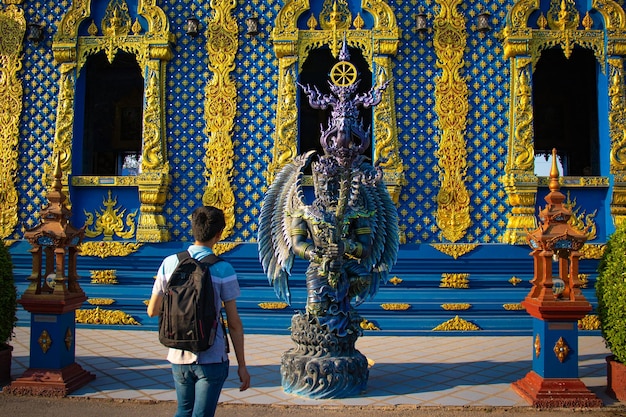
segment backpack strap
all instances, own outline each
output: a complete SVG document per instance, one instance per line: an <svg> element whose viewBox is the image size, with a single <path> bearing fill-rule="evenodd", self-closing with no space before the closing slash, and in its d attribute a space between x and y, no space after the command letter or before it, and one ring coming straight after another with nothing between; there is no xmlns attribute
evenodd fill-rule
<svg viewBox="0 0 626 417"><path fill-rule="evenodd" d="M191 256L187 250L177 253L177 257L179 262L180 262L185 259L190 258Z"/></svg>

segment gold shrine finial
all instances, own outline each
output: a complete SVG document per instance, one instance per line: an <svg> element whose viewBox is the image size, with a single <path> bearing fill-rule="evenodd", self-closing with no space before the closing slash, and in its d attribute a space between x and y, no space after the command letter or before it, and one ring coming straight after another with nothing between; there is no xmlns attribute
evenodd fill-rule
<svg viewBox="0 0 626 417"><path fill-rule="evenodd" d="M560 190L559 179L559 172L557 164L557 153L556 148L553 148L552 153L552 161L550 173L549 187L550 191L555 192Z"/></svg>

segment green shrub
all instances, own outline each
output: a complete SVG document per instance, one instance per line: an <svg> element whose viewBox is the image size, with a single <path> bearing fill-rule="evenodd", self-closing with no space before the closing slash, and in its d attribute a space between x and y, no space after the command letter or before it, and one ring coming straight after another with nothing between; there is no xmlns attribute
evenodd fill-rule
<svg viewBox="0 0 626 417"><path fill-rule="evenodd" d="M0 349L7 345L13 335L15 325L17 321L16 313L17 307L17 290L14 284L13 268L9 251L4 242L0 241Z"/></svg>
<svg viewBox="0 0 626 417"><path fill-rule="evenodd" d="M619 362L626 363L626 223L624 221L608 239L605 251L598 267L598 275L595 286L598 303L598 315L601 326L601 331L607 347Z"/></svg>

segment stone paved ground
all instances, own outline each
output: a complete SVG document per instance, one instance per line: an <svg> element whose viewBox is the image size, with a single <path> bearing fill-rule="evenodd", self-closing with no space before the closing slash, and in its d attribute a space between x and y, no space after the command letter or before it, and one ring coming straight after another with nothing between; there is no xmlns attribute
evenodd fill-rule
<svg viewBox="0 0 626 417"><path fill-rule="evenodd" d="M591 410L560 409L556 410L540 410L529 407L414 407L408 406L386 407L359 407L355 406L331 407L252 405L223 405L218 408L216 417L348 417L526 417L626 417L626 406L614 406ZM36 397L24 397L0 394L0 417L74 417L170 417L174 415L176 404L170 401L149 402L126 400L106 400L69 397L56 399Z"/></svg>

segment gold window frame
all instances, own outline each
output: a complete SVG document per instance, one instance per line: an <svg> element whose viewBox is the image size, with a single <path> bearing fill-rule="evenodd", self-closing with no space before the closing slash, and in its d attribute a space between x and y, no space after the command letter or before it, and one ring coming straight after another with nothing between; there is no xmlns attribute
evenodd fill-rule
<svg viewBox="0 0 626 417"><path fill-rule="evenodd" d="M592 21L588 12L582 19L571 0L552 0L548 16L541 15L537 21L538 29L530 28L527 24L532 13L540 8L540 0L521 0L516 2L507 15L503 31L504 55L510 62L510 92L508 154L502 181L511 207L511 212L503 239L504 243L523 244L528 230L536 230L536 198L538 187L545 181L534 174L534 146L532 92L532 75L543 50L557 46L562 48L566 56L577 46L592 50L603 72L609 71L609 127L611 139L610 171L615 177L612 197L611 212L615 224L621 223L626 215L626 156L620 157L626 149L626 140L618 133L626 128L617 116L619 112L626 112L623 90L617 92L618 86L623 86L623 56L626 52L626 15L621 7L613 0L593 0L592 8L604 18L605 30L592 29ZM581 187L609 187L608 177L561 177L560 181ZM578 29L582 22L583 29ZM598 95L605 93L598 90Z"/></svg>
<svg viewBox="0 0 626 417"><path fill-rule="evenodd" d="M148 24L145 32L136 18L132 23L124 0L111 0L99 28L93 20L86 36L78 36L79 28L82 22L90 18L91 0L75 0L60 22L52 46L54 57L60 68L60 81L54 147L54 156L59 155L65 191L69 196L68 178L72 173L72 150L75 94L77 78L88 57L103 51L111 63L118 51L128 52L136 57L144 79L144 98L142 128L142 154L141 173L135 177L72 176L72 186L138 186L140 206L136 235L136 240L144 242L163 242L171 240L162 211L171 181L165 138L165 65L173 56L172 45L175 39L169 28L169 23L163 10L156 5L156 0L138 0L137 15L143 17Z"/></svg>
<svg viewBox="0 0 626 417"><path fill-rule="evenodd" d="M279 73L275 136L272 157L267 173L268 182L272 181L277 173L297 155L298 127L297 87L296 83L303 64L312 49L328 46L335 56L345 35L348 46L358 48L368 63L375 77L382 72L389 79L392 73L391 59L397 54L400 36L400 31L393 12L387 3L381 0L362 0L361 8L373 15L374 23L372 29L363 29L363 21L360 14L353 18L347 7L345 0L325 1L319 21L312 15L308 20L308 30L298 29L297 23L301 15L310 10L309 0L287 0L278 14L272 34L274 50L279 62ZM384 173L385 182L393 200L397 203L402 186L406 183L403 164L400 155L394 103L395 92L391 83L384 93L381 103L374 108L373 116L374 146L374 161L379 163ZM334 26L328 18L329 10L334 4L338 6L339 21Z"/></svg>

